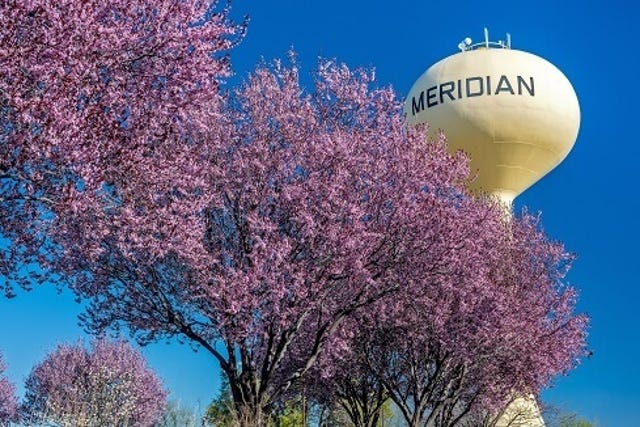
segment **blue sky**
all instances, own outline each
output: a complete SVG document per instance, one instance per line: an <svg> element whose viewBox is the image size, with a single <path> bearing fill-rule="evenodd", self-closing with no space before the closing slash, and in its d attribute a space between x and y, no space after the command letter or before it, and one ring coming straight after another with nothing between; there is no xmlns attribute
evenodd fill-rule
<svg viewBox="0 0 640 427"><path fill-rule="evenodd" d="M638 172L637 103L640 73L637 37L634 30L637 14L628 1L482 1L466 2L402 0L355 0L293 1L234 1L232 14L240 19L246 13L251 19L245 40L232 53L232 63L237 74L232 83L244 78L261 58L284 57L291 46L296 50L304 71L312 71L319 56L338 59L352 66L375 67L379 85L391 85L404 97L416 79L434 62L456 52L457 43L467 36L481 40L483 27L488 27L493 39L503 38L506 31L512 35L512 47L538 54L555 64L571 81L579 97L582 117L581 128L575 147L563 163L516 200L516 207L527 206L531 212L541 211L544 229L578 255L568 280L580 290L579 310L591 315L590 346L594 355L566 377L558 378L543 395L548 402L576 412L604 426L640 426L640 322L638 314L640 264L638 260L640 235L637 219L640 202L635 193L640 178ZM33 364L60 341L72 341L84 336L75 319L80 309L69 294L58 295L49 287L42 287L11 300L0 299L0 347L9 366L8 373L14 382L21 383ZM204 407L216 393L219 383L218 367L205 353L194 353L187 345L158 343L143 350L176 398L188 405Z"/></svg>

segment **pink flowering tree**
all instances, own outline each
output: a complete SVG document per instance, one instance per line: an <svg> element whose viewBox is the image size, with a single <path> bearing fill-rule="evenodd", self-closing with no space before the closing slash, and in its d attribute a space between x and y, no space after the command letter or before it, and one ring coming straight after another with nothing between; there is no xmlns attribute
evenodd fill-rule
<svg viewBox="0 0 640 427"><path fill-rule="evenodd" d="M114 342L101 339L92 343L91 349L87 350L81 344L73 345L61 345L41 362L35 366L26 381L25 401L22 408L25 422L31 425L41 423L63 426L96 425L129 426L151 426L162 418L165 407L167 394L157 376L147 365L142 355L124 341Z"/></svg>
<svg viewBox="0 0 640 427"><path fill-rule="evenodd" d="M0 355L0 426L4 426L17 419L17 399L15 393L15 388L13 384L8 381L8 379L3 376L5 368L5 365L1 353Z"/></svg>
<svg viewBox="0 0 640 427"><path fill-rule="evenodd" d="M511 400L528 393L538 396L541 389L549 384L552 378L573 368L586 351L585 335L586 317L574 314L575 290L561 283L571 258L560 245L551 241L537 229L537 220L525 214L521 219L506 223L512 238L491 240L491 252L477 247L479 256L467 259L456 271L409 289L390 300L382 300L358 317L350 329L356 331L348 355L331 358L332 369L327 379L311 381L311 389L335 399L374 403L376 395L369 393L369 399L361 399L358 389L345 389L344 384L354 385L371 375L381 383L410 426L432 425L436 426L475 425L481 417L493 422ZM344 372L353 372L350 383Z"/></svg>
<svg viewBox="0 0 640 427"><path fill-rule="evenodd" d="M194 203L187 195L200 180L187 160L193 153L189 143L218 119L218 108L212 108L220 99L219 84L231 72L224 52L241 38L244 26L229 22L227 8L216 7L216 1L180 0L75 1L71 0L0 1L0 172L0 244L9 248L0 252L0 286L11 296L11 281L28 287L33 278L24 274L26 265L34 261L45 263L59 253L60 248L46 231L51 216L69 209L83 209L78 205L64 205L69 195L82 190L88 196L111 197L111 204L132 195L118 194L112 184L129 173L145 174L149 163L137 161L163 153L167 158L161 167L167 172L165 181L136 182L156 192L140 191L153 197L175 187L183 203ZM167 211L162 217L165 224L173 222Z"/></svg>

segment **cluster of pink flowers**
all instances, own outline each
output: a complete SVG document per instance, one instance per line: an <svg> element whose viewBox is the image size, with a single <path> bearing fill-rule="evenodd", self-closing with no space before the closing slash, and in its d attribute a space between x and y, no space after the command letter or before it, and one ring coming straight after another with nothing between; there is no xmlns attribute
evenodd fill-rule
<svg viewBox="0 0 640 427"><path fill-rule="evenodd" d="M17 399L15 393L15 387L2 375L5 369L5 365L1 354L0 357L0 425L3 426L17 419Z"/></svg>
<svg viewBox="0 0 640 427"><path fill-rule="evenodd" d="M118 220L112 223L94 220L93 232L95 244L86 251L92 255L100 251L100 238L108 235L110 226L137 225L134 232L128 233L127 241L150 247L152 232L138 214L146 202L160 207L162 194L181 194L162 212L146 213L157 217L156 227L163 230L165 241L161 253L171 250L174 235L194 237L190 229L175 230L176 221L182 221L188 207L201 208L207 200L192 197L203 179L197 159L211 154L193 151L194 143L205 129L216 126L221 114L219 84L231 72L224 51L236 44L245 26L231 24L227 11L208 1L145 0L89 1L61 0L19 1L0 2L0 189L0 232L13 244L0 254L0 273L9 280L1 284L10 296L12 281L28 288L31 278L20 274L23 265L35 260L45 264L60 249L50 238L48 219L55 213L66 212L72 215L95 215L99 210L87 211L90 207L113 208L121 202L138 202L136 206L121 206ZM130 174L139 174L127 189L117 185ZM57 223L59 233L71 235L77 231ZM75 196L83 191L82 203Z"/></svg>

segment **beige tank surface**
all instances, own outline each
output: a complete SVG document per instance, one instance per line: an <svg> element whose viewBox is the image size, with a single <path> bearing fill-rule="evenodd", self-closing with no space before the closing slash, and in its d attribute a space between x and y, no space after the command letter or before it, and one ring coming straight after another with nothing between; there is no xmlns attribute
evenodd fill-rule
<svg viewBox="0 0 640 427"><path fill-rule="evenodd" d="M540 413L540 410L536 401L532 395L515 398L499 415L492 426L497 427L545 427L545 423Z"/></svg>
<svg viewBox="0 0 640 427"><path fill-rule="evenodd" d="M567 155L575 143L580 123L580 111L576 93L567 78L554 65L535 55L510 48L510 43L490 43L485 31L486 42L472 46L469 39L459 45L461 52L448 57L431 66L414 84L405 103L405 112L409 123L429 123L429 132L433 137L442 128L452 149L461 149L470 155L472 173L478 176L470 185L471 190L495 194L508 203L560 163Z"/></svg>

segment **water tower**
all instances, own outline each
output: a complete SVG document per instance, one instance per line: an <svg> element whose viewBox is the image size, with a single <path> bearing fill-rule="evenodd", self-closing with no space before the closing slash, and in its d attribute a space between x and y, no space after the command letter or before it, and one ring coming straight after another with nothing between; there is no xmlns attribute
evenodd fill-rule
<svg viewBox="0 0 640 427"><path fill-rule="evenodd" d="M509 34L505 41L490 42L485 28L485 40L474 45L468 37L458 45L460 52L445 58L431 66L414 84L405 103L405 113L409 123L429 123L429 132L433 138L439 130L444 130L451 150L463 150L470 156L472 174L478 175L470 185L470 190L494 194L508 204L518 195L558 165L567 155L573 146L579 130L580 112L576 94L570 82L554 65L542 58L526 52L512 49Z"/></svg>
<svg viewBox="0 0 640 427"><path fill-rule="evenodd" d="M576 94L569 80L551 63L535 55L522 51L511 49L511 41L508 33L505 41L490 42L486 28L484 40L475 44L467 37L458 46L460 52L445 58L431 66L414 84L405 103L405 113L409 124L428 123L430 137L435 138L440 130L444 131L451 150L462 150L470 156L472 173L476 178L468 185L473 192L494 194L509 207L516 197L562 162L574 145L579 130L580 112ZM517 413L521 420L517 426L545 426L533 396L522 396L509 405L497 423L498 427L513 425L512 420Z"/></svg>

